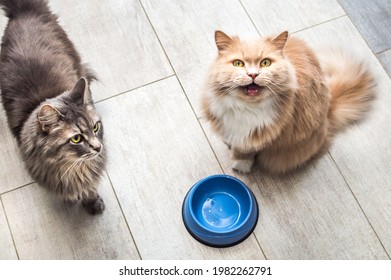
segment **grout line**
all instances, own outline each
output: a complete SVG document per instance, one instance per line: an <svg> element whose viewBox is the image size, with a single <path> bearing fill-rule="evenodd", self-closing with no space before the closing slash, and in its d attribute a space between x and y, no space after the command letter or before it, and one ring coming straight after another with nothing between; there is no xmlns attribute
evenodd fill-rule
<svg viewBox="0 0 391 280"><path fill-rule="evenodd" d="M100 100L96 102L93 103L97 104L117 97L139 89L159 82L170 78L176 75L174 74L167 76L153 81L142 85L116 94L106 98Z"/></svg>
<svg viewBox="0 0 391 280"><path fill-rule="evenodd" d="M290 34L293 34L306 30L329 22L346 16L348 17L348 16L345 11L345 14L343 15L338 16L334 18L327 20L323 22L318 23L302 29L290 32L289 30L288 30ZM262 36L262 35L257 27L255 23L252 19L250 15L245 7L242 2L242 0L239 0L240 3L242 7L252 23L259 35Z"/></svg>
<svg viewBox="0 0 391 280"><path fill-rule="evenodd" d="M222 166L209 140L200 122L201 118L202 117L198 118L197 119L201 127L208 142L219 164L221 169L222 169L223 173L225 173L225 171ZM254 27L258 34L259 35L261 36L261 34L255 23L249 14L247 10L243 4L241 0L239 0L239 2L245 12L252 23ZM265 259L266 261L267 259L267 257L255 233L254 232L252 233Z"/></svg>
<svg viewBox="0 0 391 280"><path fill-rule="evenodd" d="M319 23L306 27L302 29L291 32L289 33L293 34L303 31L310 29L317 26L322 25L327 23L344 17L349 17L345 14L343 15L341 15L336 17Z"/></svg>
<svg viewBox="0 0 391 280"><path fill-rule="evenodd" d="M144 12L156 37L163 52L174 74L173 76L176 76L177 80L179 83L187 100L191 107L194 114L195 114L195 111L186 93L183 88L182 83L181 83L174 67L159 37L155 28L152 23L152 22L147 13L144 6L141 1L142 0L139 0L140 4L141 5Z"/></svg>
<svg viewBox="0 0 391 280"><path fill-rule="evenodd" d="M111 179L107 171L106 170L106 174L108 178L113 191L119 206L121 212L126 224L130 234L133 242L135 246L137 253L140 259L141 261L142 259L142 257L136 242L131 230L130 226L127 220L121 204L118 197L117 192L116 192Z"/></svg>
<svg viewBox="0 0 391 280"><path fill-rule="evenodd" d="M224 173L224 170L208 138L203 127L200 122L200 120L187 94L176 72L174 67L171 62L167 53L163 46L163 45L145 9L145 8L142 3L141 0L139 0L139 1L148 20L151 26L160 45L174 73L185 97L202 131L214 155L219 165L222 172Z"/></svg>
<svg viewBox="0 0 391 280"><path fill-rule="evenodd" d="M352 24L355 28L356 30L360 35L363 40L374 55L376 55L376 54L369 45L367 39L366 41L366 37L363 35L353 19L353 18L350 17L349 14L343 5L340 2L342 1L337 1L338 3L345 13L347 17Z"/></svg>
<svg viewBox="0 0 391 280"><path fill-rule="evenodd" d="M177 74L174 67L173 66L165 49L164 48L162 43L151 20L148 15L148 14L145 9L144 5L142 4L141 0L139 0L139 2L149 23L154 33L165 56L171 68L174 73L175 77Z"/></svg>
<svg viewBox="0 0 391 280"><path fill-rule="evenodd" d="M325 24L332 21L342 18L346 17L354 27L360 36L360 37L365 43L368 48L376 58L383 67L384 69L384 67L379 60L380 59L376 56L380 53L387 51L387 50L382 51L378 53L375 53L370 46L367 41L365 37L360 31L360 30L356 25L355 23L349 16L346 12L344 8L342 6L340 7L344 10L345 14L328 20L299 30L292 32L291 33L291 34L295 34L320 25Z"/></svg>
<svg viewBox="0 0 391 280"><path fill-rule="evenodd" d="M262 36L260 32L252 18L245 7L241 0L239 0L239 2L245 12L252 23L257 32L259 36ZM253 234L258 245L266 261L268 259L261 245L261 244L256 235L254 231L252 234ZM259 188L258 181L257 183L257 184ZM261 217L257 218L260 219L260 218ZM217 159L217 156L216 157Z"/></svg>
<svg viewBox="0 0 391 280"><path fill-rule="evenodd" d="M339 0L338 3L344 11L347 17L356 30L360 35L360 36L370 50L384 70L388 75L391 79L391 74L389 74L386 70L386 68L380 60L381 59L377 56L388 51L391 50L391 48L386 49L376 53L374 51L369 44L369 43L366 38L362 33L360 29L356 24L354 19L349 16L349 14L343 5L342 5Z"/></svg>
<svg viewBox="0 0 391 280"><path fill-rule="evenodd" d="M187 101L192 111L207 142L219 166L221 171L225 174L225 171L212 145L208 136L207 135L201 122L202 117L198 117L196 112L181 82L164 48L150 19L149 18L148 14L146 12L144 7L140 0L140 4L142 5L144 12L146 15L153 29L162 49L174 72L178 82ZM260 249L265 259L267 259L265 254L254 232L253 234ZM253 23L258 33L259 35L259 31L256 27L254 23ZM247 13L246 9L245 12ZM250 20L252 21L251 17Z"/></svg>
<svg viewBox="0 0 391 280"><path fill-rule="evenodd" d="M225 174L225 172L219 159L218 158L216 153L207 135L201 122L202 117L198 117L191 103L186 94L181 82L180 81L178 77L177 76L177 80L191 108L200 128L201 129L208 144L211 149L218 164L222 172Z"/></svg>
<svg viewBox="0 0 391 280"><path fill-rule="evenodd" d="M5 208L3 201L0 195L0 203L2 207L6 221L8 228L13 244L15 252L17 256L18 260L20 260L19 252L18 252L15 240L13 235L11 229L9 221Z"/></svg>
<svg viewBox="0 0 391 280"><path fill-rule="evenodd" d="M364 42L365 42L367 46L376 57L377 53L375 53L369 44L366 38L361 32L360 28L358 27L353 19L354 18L351 18L349 14L343 5L340 2L342 1L338 1L338 3L343 11L344 11L346 16L349 20L351 24L355 27L356 31L360 34L360 36Z"/></svg>
<svg viewBox="0 0 391 280"><path fill-rule="evenodd" d="M361 205L358 199L354 193L347 180L343 174L334 158L330 152L329 150L328 154L331 158L335 165L339 173L343 179L346 185L350 191L357 204L372 230L389 259L391 259L391 257L384 245L382 241L376 231L374 227L370 221L367 215Z"/></svg>
<svg viewBox="0 0 391 280"><path fill-rule="evenodd" d="M260 242L255 233L255 228L252 233L252 235L253 235L255 239L257 244L258 244L260 250L265 259L265 260L269 260L268 259L262 247ZM257 227L259 224L259 220L261 219L260 215L259 215L257 223ZM226 173L224 169L221 167L224 173ZM259 185L257 181L257 186L259 189ZM254 195L255 197L255 194Z"/></svg>
<svg viewBox="0 0 391 280"><path fill-rule="evenodd" d="M262 36L254 21L253 20L247 10L243 4L241 0L239 0L239 2L245 12L255 28L259 36Z"/></svg>
<svg viewBox="0 0 391 280"><path fill-rule="evenodd" d="M254 231L253 234L258 245L265 259L265 260L269 260L268 259L260 243L260 242L257 237Z"/></svg>
<svg viewBox="0 0 391 280"><path fill-rule="evenodd" d="M225 174L225 171L219 159L218 158L216 153L201 123L201 121L202 117L198 117L196 112L181 82L176 72L174 67L171 62L168 55L165 50L161 41L148 15L143 5L140 0L139 1L149 22L152 27L154 32L165 55L175 75L185 97L198 123L211 150L214 155L217 162L222 172ZM259 242L254 233L253 233L257 243L261 251L265 258L266 259L267 259L265 254ZM242 6L243 8L253 24L258 33L259 34L260 34L258 29L257 28L251 18L248 14L246 9ZM240 0L239 1L241 4Z"/></svg>
<svg viewBox="0 0 391 280"><path fill-rule="evenodd" d="M386 52L391 50L391 48L389 48L384 50L383 50L375 54L376 56L379 55L380 55Z"/></svg>
<svg viewBox="0 0 391 280"><path fill-rule="evenodd" d="M265 260L269 260L268 259L255 233L255 231L253 231L252 234L253 235L255 239L257 244L258 244L260 250L265 259ZM211 145L208 138L205 133L204 134L212 150L215 155L216 158L223 173L226 174L225 170L224 169L220 163L220 162L217 157L214 150ZM258 218L257 224L259 224L260 215ZM201 128L204 131L202 125ZM260 186L257 183L258 187Z"/></svg>
<svg viewBox="0 0 391 280"><path fill-rule="evenodd" d="M2 193L0 193L0 195L2 195L7 194L12 192L23 188L33 184L36 182L33 181L28 183L27 183L18 187L12 189L4 192Z"/></svg>

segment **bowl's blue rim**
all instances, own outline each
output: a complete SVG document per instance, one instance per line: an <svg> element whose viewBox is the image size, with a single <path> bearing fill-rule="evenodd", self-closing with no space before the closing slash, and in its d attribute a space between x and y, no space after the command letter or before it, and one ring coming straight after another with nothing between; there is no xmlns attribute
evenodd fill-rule
<svg viewBox="0 0 391 280"><path fill-rule="evenodd" d="M246 239L252 234L254 230L257 225L259 217L259 210L258 203L254 195L250 189L242 182L238 179L232 176L223 174L216 175L212 175L198 181L187 193L184 200L182 207L182 219L186 229L192 237L202 244L212 247L218 248L222 248L234 246L240 243ZM256 214L254 225L251 228L243 237L235 241L221 244L217 244L212 242L209 242L197 236L188 225L185 219L185 201L190 193L198 183L202 182L206 179L211 177L229 177L234 179L238 181L245 186L246 189L249 193L251 197L255 202ZM208 232L221 234L221 232L215 232L208 229L203 226L195 219L193 220L204 229L206 229ZM249 213L244 222L248 220L250 216L250 211ZM233 231L228 231L227 234Z"/></svg>
<svg viewBox="0 0 391 280"><path fill-rule="evenodd" d="M205 245L212 247L218 248L222 248L234 246L242 242L250 236L253 232L258 223L259 214L259 210L258 203L252 191L243 182L236 178L232 176L224 174L219 174L215 175L212 175L200 180L190 188L186 195L182 205L182 220L184 224L186 229L193 238L199 242ZM237 180L240 184L244 186L246 190L249 194L251 198L250 201L254 201L255 206L256 210L256 215L255 219L254 224L246 234L241 238L232 242L222 243L217 244L217 243L210 242L197 236L195 233L188 225L185 218L185 202L189 195L191 191L193 191L195 186L200 183L211 177L228 177L231 179ZM193 220L202 228L211 233L221 234L221 232L216 232L204 227L195 219ZM243 223L248 221L252 212L250 211L247 216ZM234 231L228 231L223 233L229 233ZM241 224L236 230L242 226ZM252 205L250 209L254 208ZM194 215L194 213L191 214Z"/></svg>
<svg viewBox="0 0 391 280"><path fill-rule="evenodd" d="M232 176L224 174L215 174L217 175L212 175L202 179L193 185L186 195L187 198L188 196L189 201L188 205L192 205L192 200L194 192L197 186L205 182L215 178L225 178L232 179L236 181L243 187L247 194L250 198L250 202L249 209L251 210L253 207L253 200L256 201L255 197L251 191L243 182L236 178ZM243 221L238 225L234 228L230 230L222 232L220 231L215 231L202 225L198 220L194 218L195 214L192 209L193 208L189 207L190 214L192 215L193 219L197 224L199 226L203 229L211 233L218 234L228 234L238 230L240 228L248 221L251 215L251 211L248 212L247 215Z"/></svg>

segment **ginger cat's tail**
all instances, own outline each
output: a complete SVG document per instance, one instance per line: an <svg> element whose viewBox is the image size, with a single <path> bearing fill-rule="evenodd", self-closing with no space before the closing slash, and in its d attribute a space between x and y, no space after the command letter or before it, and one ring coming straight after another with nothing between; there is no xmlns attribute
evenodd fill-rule
<svg viewBox="0 0 391 280"><path fill-rule="evenodd" d="M322 69L326 77L326 82L331 93L330 108L328 113L328 117L330 122L330 132L334 133L343 129L350 123L361 120L371 108L375 95L376 82L368 67L363 60L358 59L355 55L348 53L341 49L330 49L320 53L319 57Z"/></svg>

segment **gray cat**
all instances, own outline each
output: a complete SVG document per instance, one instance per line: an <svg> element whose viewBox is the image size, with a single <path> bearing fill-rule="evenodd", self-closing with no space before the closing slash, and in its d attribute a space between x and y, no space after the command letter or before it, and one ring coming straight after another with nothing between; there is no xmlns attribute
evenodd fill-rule
<svg viewBox="0 0 391 280"><path fill-rule="evenodd" d="M9 19L2 41L0 63L0 79L3 104L7 115L8 123L12 132L18 141L25 164L32 176L39 184L52 190L61 196L64 200L74 202L80 199L88 212L94 214L103 212L105 208L104 202L97 192L97 187L106 165L106 151L103 145L103 126L100 118L95 110L88 84L95 78L91 71L83 64L76 50L64 31L57 22L58 18L50 10L46 0L0 0L0 4Z"/></svg>

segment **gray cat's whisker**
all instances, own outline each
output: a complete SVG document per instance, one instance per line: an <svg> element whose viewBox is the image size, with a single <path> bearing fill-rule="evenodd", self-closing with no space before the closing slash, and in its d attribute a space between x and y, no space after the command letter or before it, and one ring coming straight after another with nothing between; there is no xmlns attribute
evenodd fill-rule
<svg viewBox="0 0 391 280"><path fill-rule="evenodd" d="M56 189L60 183L61 183L64 176L68 174L67 173L71 171L72 169L72 168L76 167L79 163L83 161L83 159L79 159L77 160L71 164L61 176L56 186Z"/></svg>
<svg viewBox="0 0 391 280"><path fill-rule="evenodd" d="M27 169L36 182L62 196L63 200L75 200L78 196L89 202L86 208L92 214L103 212L104 204L98 194L97 189L106 164L106 156L97 157L90 147L100 147L100 153L105 155L106 151L103 141L103 125L99 115L95 109L89 85L96 79L92 71L83 63L77 51L65 32L58 23L58 17L50 11L47 0L2 0L0 4L9 19L2 41L0 68L0 80L2 100L10 129L18 141L22 157Z"/></svg>

